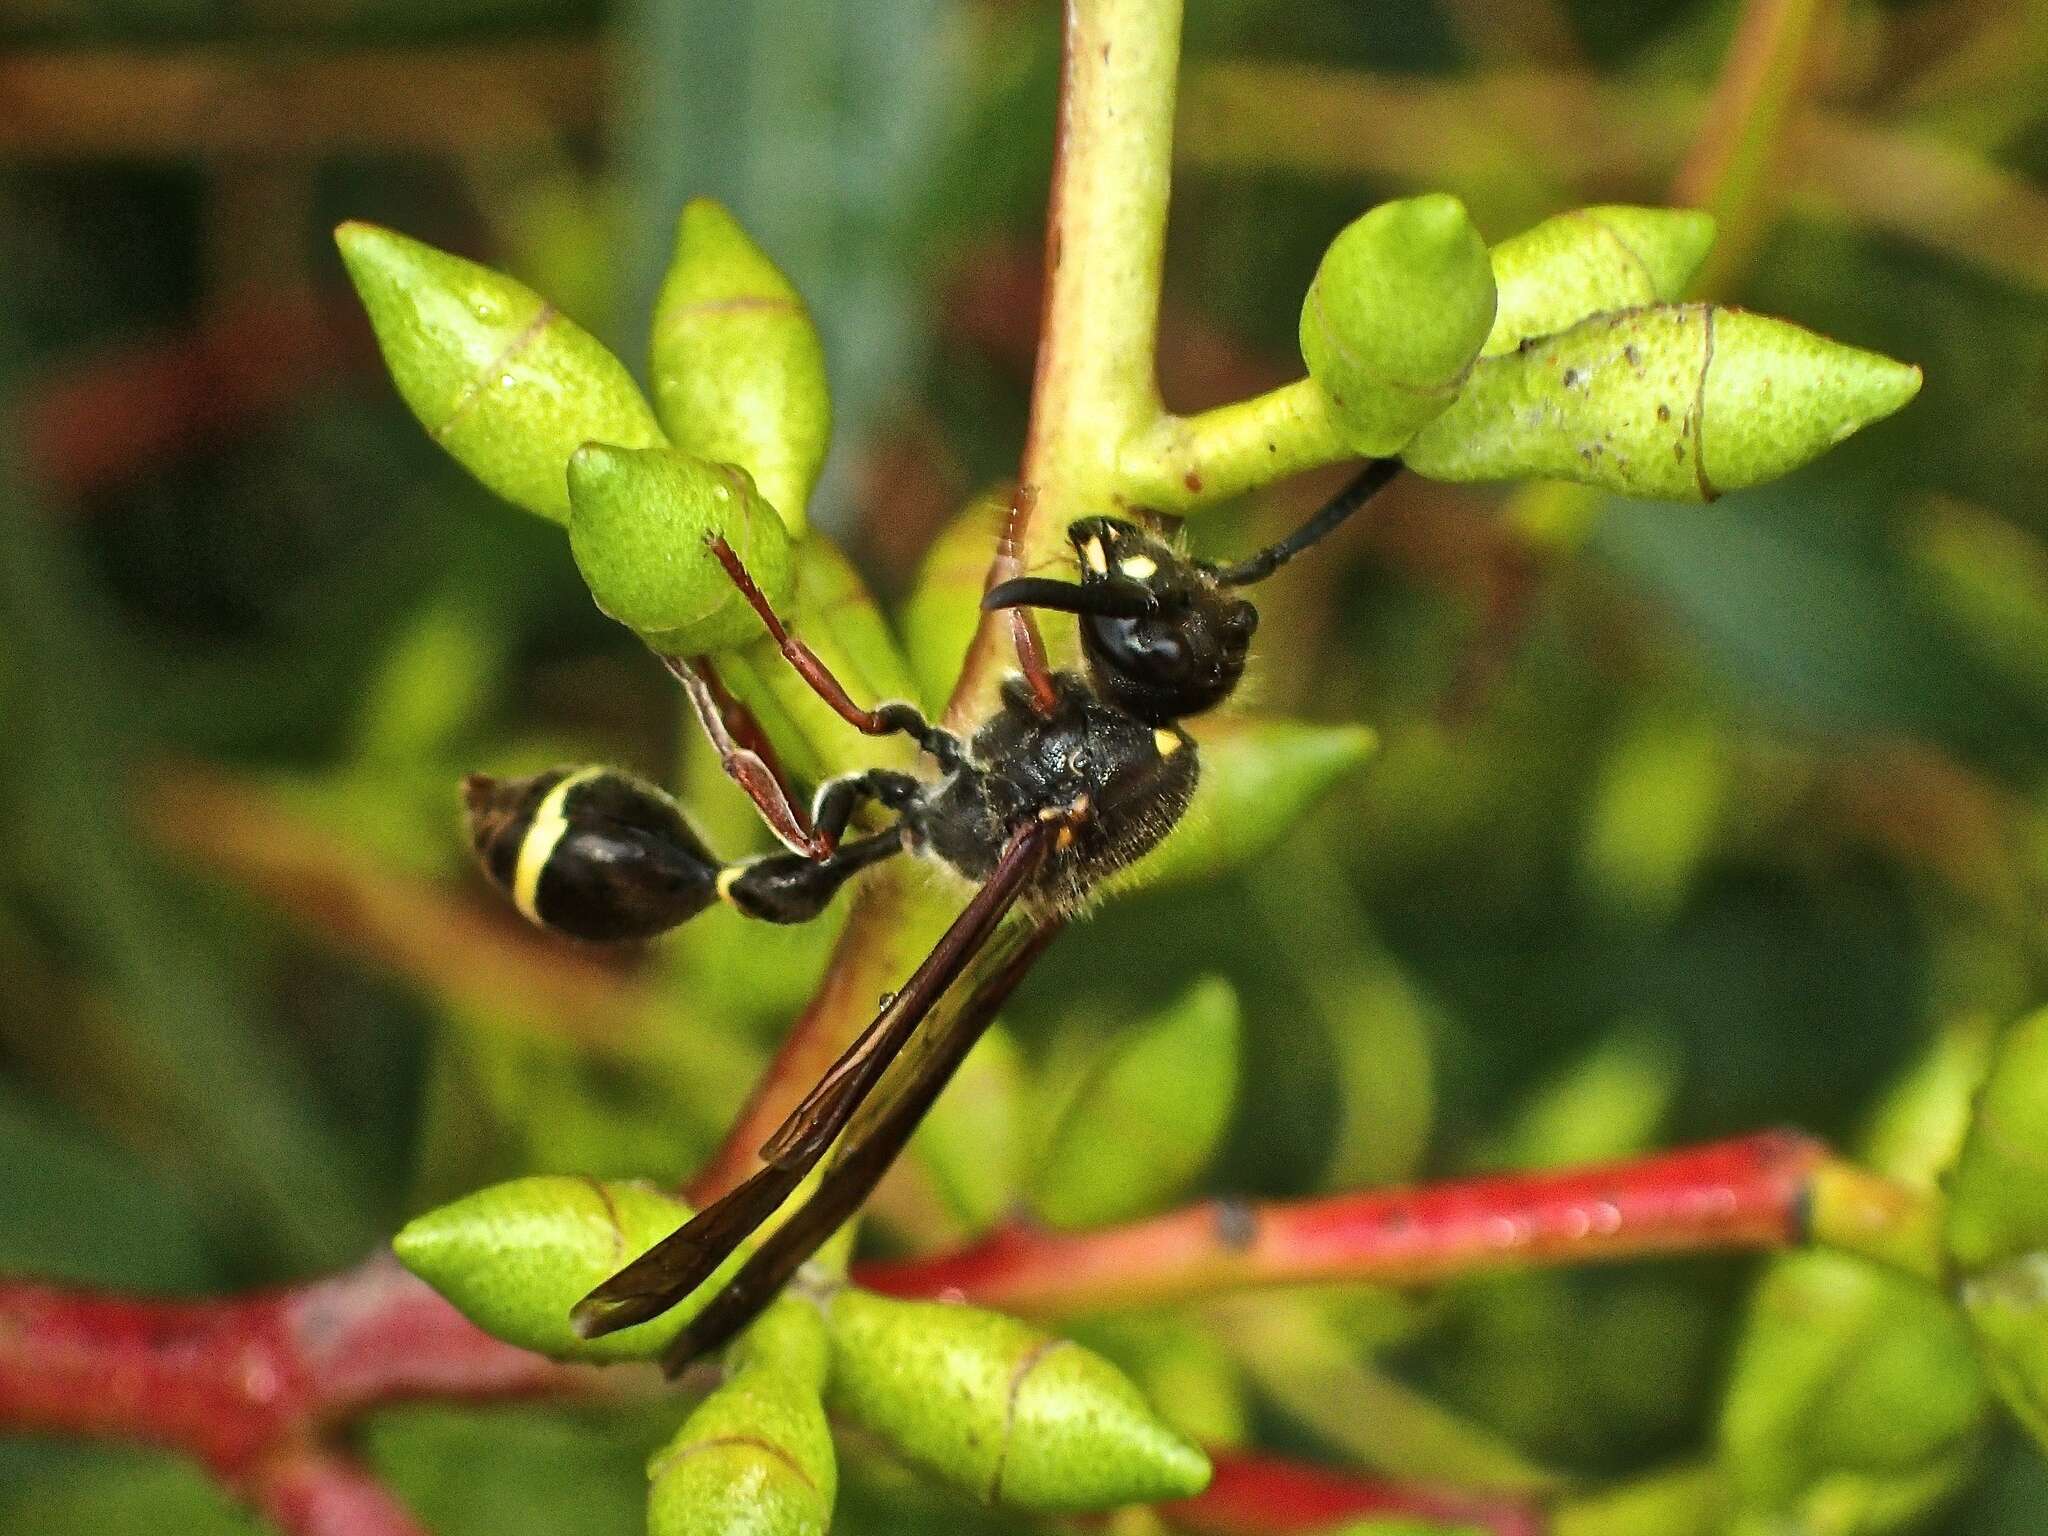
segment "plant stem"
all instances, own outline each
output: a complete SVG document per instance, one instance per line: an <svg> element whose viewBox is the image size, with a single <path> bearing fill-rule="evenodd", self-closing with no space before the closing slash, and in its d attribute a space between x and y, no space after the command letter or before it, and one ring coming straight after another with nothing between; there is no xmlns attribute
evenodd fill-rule
<svg viewBox="0 0 2048 1536"><path fill-rule="evenodd" d="M1548 1536L1705 1536L1722 1529L1726 1497L1725 1475L1712 1465L1682 1467L1655 1473L1636 1481L1563 1500L1552 1510Z"/></svg>
<svg viewBox="0 0 2048 1536"><path fill-rule="evenodd" d="M1492 1494L1531 1498L1559 1490L1563 1478L1537 1463L1495 1431L1389 1374L1362 1352L1355 1338L1311 1298L1303 1305L1275 1304L1281 1298L1244 1296L1213 1303L1203 1310L1224 1346L1262 1398L1349 1461L1381 1475Z"/></svg>
<svg viewBox="0 0 2048 1536"><path fill-rule="evenodd" d="M1328 412L1326 395L1311 379L1303 378L1263 394L1190 416L1162 416L1126 444L1119 465L1118 490L1126 500L1161 510L1180 511L1235 496L1298 472L1357 456L1342 443Z"/></svg>
<svg viewBox="0 0 2048 1536"><path fill-rule="evenodd" d="M0 1282L0 1431L58 1432L147 1442L184 1451L230 1482L247 1483L278 1448L301 1441L318 1426L381 1404L423 1397L482 1400L594 1388L596 1372L557 1365L483 1334L387 1256L305 1287L207 1302L168 1302L71 1290L23 1282Z"/></svg>
<svg viewBox="0 0 2048 1536"><path fill-rule="evenodd" d="M251 1499L255 1506L288 1536L430 1536L368 1470L347 1456L310 1446L294 1446L263 1465L252 1480Z"/></svg>
<svg viewBox="0 0 2048 1536"><path fill-rule="evenodd" d="M928 1259L867 1266L855 1272L860 1283L895 1295L955 1295L977 1304L1042 1316L1184 1301L1226 1290L1330 1282L1419 1285L1498 1270L1607 1261L1663 1253L1783 1248L1804 1239L1806 1198L1827 1155L1821 1144L1791 1133L1766 1133L1627 1163L1585 1169L1473 1179L1410 1189L1257 1205L1214 1200L1126 1226L1069 1235L1009 1226L965 1250Z"/></svg>
<svg viewBox="0 0 2048 1536"><path fill-rule="evenodd" d="M1121 443L1160 414L1153 369L1171 162L1181 10L1179 0L1068 0L1055 167L1046 238L1048 287L1021 482L991 580L1050 559L1070 521L1110 505ZM907 939L935 934L940 915L900 871L871 876L832 960L825 987L791 1033L692 1194L703 1199L725 1192L752 1168L755 1150L866 1020L874 997L898 983ZM983 717L997 681L1013 664L1008 621L985 615L944 714L948 725L966 729Z"/></svg>
<svg viewBox="0 0 2048 1536"><path fill-rule="evenodd" d="M1833 9L1832 0L1748 0L1713 92L1705 120L1672 184L1674 201L1706 209L1717 218L1716 244L1694 285L1697 292L1710 296L1722 293L1753 255L1775 212L1778 192L1775 165L1799 96L1812 70L1815 34L1820 21Z"/></svg>
<svg viewBox="0 0 2048 1536"><path fill-rule="evenodd" d="M1123 444L1161 416L1155 373L1155 348L1171 172L1181 16L1181 0L1067 0L1062 78L1045 257L1047 290L1018 495L991 573L992 582L1055 560L1067 525L1081 517L1112 510L1118 501L1117 467ZM983 619L949 705L948 722L960 726L977 718L1008 659L1009 624Z"/></svg>

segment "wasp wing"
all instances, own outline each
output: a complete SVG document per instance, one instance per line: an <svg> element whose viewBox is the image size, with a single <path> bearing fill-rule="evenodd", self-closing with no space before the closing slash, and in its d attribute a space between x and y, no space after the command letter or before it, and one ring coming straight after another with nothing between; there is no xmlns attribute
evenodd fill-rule
<svg viewBox="0 0 2048 1536"><path fill-rule="evenodd" d="M864 1204L1019 981L1062 924L1050 916L1019 928L1000 961L949 1020L922 1032L887 1075L887 1091L873 1095L854 1122L838 1156L809 1199L763 1242L717 1296L691 1320L663 1357L664 1369L672 1376L700 1356L726 1343L766 1309L800 1267Z"/></svg>
<svg viewBox="0 0 2048 1536"><path fill-rule="evenodd" d="M1051 823L1034 822L1011 837L989 878L893 998L764 1147L767 1165L580 1299L570 1314L580 1336L597 1337L647 1320L670 1309L709 1279L735 1249L779 1208L826 1152L932 1009L988 941L1044 861L1056 835Z"/></svg>

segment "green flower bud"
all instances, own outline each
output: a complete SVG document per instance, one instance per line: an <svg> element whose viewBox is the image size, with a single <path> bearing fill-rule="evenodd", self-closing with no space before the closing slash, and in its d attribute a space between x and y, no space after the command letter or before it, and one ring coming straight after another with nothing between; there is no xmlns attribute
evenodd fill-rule
<svg viewBox="0 0 2048 1536"><path fill-rule="evenodd" d="M1948 1173L1960 1155L1979 1093L1988 1073L1997 1035L1987 1017L1971 1015L1943 1024L1933 1042L1887 1091L1874 1112L1863 1142L1861 1161L1878 1175L1918 1188L1929 1188Z"/></svg>
<svg viewBox="0 0 2048 1536"><path fill-rule="evenodd" d="M830 410L822 350L816 329L798 293L725 208L707 198L687 204L678 221L673 257L654 310L650 357L656 406L676 445L703 458L745 467L794 536L804 532L806 504L829 444Z"/></svg>
<svg viewBox="0 0 2048 1536"><path fill-rule="evenodd" d="M627 370L602 344L525 286L497 272L377 226L349 221L335 231L339 247L399 393L436 441L488 488L526 510L565 523L571 510L564 470L577 447L593 439L635 449L664 442L656 418Z"/></svg>
<svg viewBox="0 0 2048 1536"><path fill-rule="evenodd" d="M1920 370L1816 335L1790 323L1715 305L1657 305L1591 318L1561 333L1478 363L1456 404L1418 432L1401 456L1419 474L1446 481L1485 481L1531 475L1577 481L1644 498L1701 501L1768 481L1801 466L1856 430L1901 408L1920 388Z"/></svg>
<svg viewBox="0 0 2048 1536"><path fill-rule="evenodd" d="M680 1226L692 1214L685 1204L647 1184L555 1175L527 1177L492 1186L414 1218L392 1240L398 1259L482 1329L501 1340L560 1359L593 1363L657 1357L696 1309L687 1303L660 1317L597 1340L579 1339L570 1326L570 1309L589 1290ZM723 1271L700 1293L709 1296L723 1283Z"/></svg>
<svg viewBox="0 0 2048 1536"><path fill-rule="evenodd" d="M1110 881L1111 891L1206 882L1256 862L1278 843L1325 793L1372 754L1378 739L1369 728L1235 717L1206 723L1200 728L1200 771L1195 798L1182 822L1159 848Z"/></svg>
<svg viewBox="0 0 2048 1536"><path fill-rule="evenodd" d="M1511 351L1525 339L1562 331L1595 314L1678 299L1706 256L1715 236L1715 220L1704 211L1604 204L1560 214L1494 246L1490 254L1498 301L1494 323L1482 349L1482 357Z"/></svg>
<svg viewBox="0 0 2048 1536"><path fill-rule="evenodd" d="M1074 1512L1191 1496L1207 1485L1207 1458L1158 1419L1129 1380L1108 1361L1077 1344L1045 1335L1008 1317L964 1306L887 1299L849 1287L833 1298L828 1318L833 1344L831 1399L833 1406L948 1483L987 1503L1048 1512Z"/></svg>
<svg viewBox="0 0 2048 1536"><path fill-rule="evenodd" d="M823 1320L810 1301L790 1298L775 1304L732 1349L729 1377L690 1414L673 1440L649 1460L648 1536L823 1536L830 1524L836 1493L836 1463L831 1435L820 1400L828 1354Z"/></svg>
<svg viewBox="0 0 2048 1536"><path fill-rule="evenodd" d="M1031 1199L1036 1212L1052 1226L1074 1228L1108 1224L1157 1209L1184 1190L1211 1158L1227 1124L1238 1082L1239 1012L1235 989L1218 977L1201 980L1166 1010L1103 1041L1093 1064L1056 1117L1037 1167Z"/></svg>
<svg viewBox="0 0 2048 1536"><path fill-rule="evenodd" d="M1381 204L1345 228L1326 251L1303 305L1299 331L1302 354L1310 375L1329 399L1332 415L1351 450L1371 457L1391 454L1453 401L1494 321L1496 293L1486 249L1461 202L1446 194L1432 194Z"/></svg>
<svg viewBox="0 0 2048 1536"><path fill-rule="evenodd" d="M1806 1529L1801 1512L1833 1511L1823 1528L1842 1531L1889 1529L1953 1488L1985 1423L1986 1391L1960 1316L1935 1289L1909 1275L1850 1256L1817 1250L1778 1259L1759 1284L1737 1351L1720 1427L1723 1463L1745 1508L1785 1516L1791 1528Z"/></svg>
<svg viewBox="0 0 2048 1536"><path fill-rule="evenodd" d="M2037 1251L1975 1273L1962 1282L1960 1294L1986 1368L1999 1395L2018 1420L2043 1447L2048 1447L2048 1251Z"/></svg>
<svg viewBox="0 0 2048 1536"><path fill-rule="evenodd" d="M689 656L732 648L765 634L765 629L709 547L713 535L723 537L773 606L786 612L795 581L795 548L779 517L759 496L745 470L734 465L711 463L671 449L627 449L589 442L569 459L568 480L573 509L569 522L572 553L599 607L662 652Z"/></svg>
<svg viewBox="0 0 2048 1536"><path fill-rule="evenodd" d="M2048 1445L2048 1138L2048 1009L2016 1024L1999 1043L1951 1178L1947 1239L1952 1260L1963 1276L1960 1295L1993 1383L2010 1408L2035 1437Z"/></svg>
<svg viewBox="0 0 2048 1536"><path fill-rule="evenodd" d="M2015 1024L1999 1042L1951 1180L1947 1240L1955 1268L1967 1274L2031 1253L2048 1252L2048 1008Z"/></svg>

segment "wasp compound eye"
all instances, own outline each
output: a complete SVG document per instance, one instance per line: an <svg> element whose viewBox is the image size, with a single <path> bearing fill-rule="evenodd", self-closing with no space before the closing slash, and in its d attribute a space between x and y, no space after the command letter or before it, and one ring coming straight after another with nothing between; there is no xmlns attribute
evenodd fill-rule
<svg viewBox="0 0 2048 1536"><path fill-rule="evenodd" d="M1081 638L1097 688L1117 705L1149 723L1160 725L1213 708L1233 691L1241 677L1256 616L1249 603L1197 589L1182 602L1151 617L1136 619L1089 617L1082 621Z"/></svg>
<svg viewBox="0 0 2048 1536"><path fill-rule="evenodd" d="M1247 647L1258 626L1258 614L1256 608L1248 601L1239 600L1231 604L1223 611L1219 622L1225 640L1241 650Z"/></svg>
<svg viewBox="0 0 2048 1536"><path fill-rule="evenodd" d="M719 866L670 798L654 787L613 769L554 770L531 778L505 781L472 774L463 785L472 843L488 878L539 926L585 940L618 941L648 938L680 924L716 900Z"/></svg>

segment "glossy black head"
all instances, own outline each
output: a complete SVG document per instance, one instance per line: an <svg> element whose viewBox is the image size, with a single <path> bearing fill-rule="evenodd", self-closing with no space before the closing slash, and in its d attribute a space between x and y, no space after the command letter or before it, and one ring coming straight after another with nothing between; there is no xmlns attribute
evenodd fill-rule
<svg viewBox="0 0 2048 1536"><path fill-rule="evenodd" d="M1080 564L1079 584L1029 578L1004 583L988 592L983 607L1037 606L1075 613L1079 617L1081 642L1095 686L1104 698L1142 721L1160 726L1207 710L1230 695L1242 674L1258 619L1254 606L1225 587L1212 566L1189 560L1140 527L1122 519L1099 517L1077 521L1068 530Z"/></svg>
<svg viewBox="0 0 2048 1536"><path fill-rule="evenodd" d="M1368 460L1349 484L1292 534L1229 566L1187 559L1137 525L1119 518L1097 517L1078 520L1068 530L1081 566L1079 584L1035 577L1006 580L984 594L983 609L1032 606L1073 613L1080 617L1080 636L1095 684L1103 696L1139 719L1161 725L1210 709L1229 695L1240 679L1258 616L1252 604L1235 595L1235 590L1262 580L1338 528L1398 473L1399 459Z"/></svg>
<svg viewBox="0 0 2048 1536"><path fill-rule="evenodd" d="M1159 725L1209 710L1230 695L1242 675L1259 616L1250 602L1219 585L1210 568L1187 559L1133 523L1100 516L1073 523L1068 532L1081 563L1081 588L1117 589L1144 598L1138 611L1081 614L1080 636L1094 682L1105 697L1142 720Z"/></svg>

